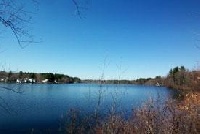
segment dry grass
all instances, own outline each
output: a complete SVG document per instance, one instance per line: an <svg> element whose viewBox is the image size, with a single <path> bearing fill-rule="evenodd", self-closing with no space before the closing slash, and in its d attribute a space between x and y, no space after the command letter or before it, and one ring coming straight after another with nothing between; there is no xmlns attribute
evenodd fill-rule
<svg viewBox="0 0 200 134"><path fill-rule="evenodd" d="M198 133L198 124L199 120L198 117L198 113L199 105L196 104L198 103L193 103L193 101L197 101L196 98L191 98L195 95L193 94L188 94L183 102L167 101L164 107L153 107L155 106L151 103L144 106L135 113L134 114L134 118L131 120L134 122L134 126L136 133L148 133L155 134L153 133L166 134L181 134Z"/></svg>
<svg viewBox="0 0 200 134"><path fill-rule="evenodd" d="M110 114L105 117L97 118L93 115L89 115L81 119L77 117L79 113L74 111L70 111L68 118L70 122L65 126L66 133L85 133L108 134L133 134L137 133L141 134L145 133L150 134L196 134L200 132L200 93L187 93L183 101L168 100L163 106L157 105L156 101L151 100L146 103L140 108L134 111L133 111L132 115L128 119L124 119L121 115Z"/></svg>

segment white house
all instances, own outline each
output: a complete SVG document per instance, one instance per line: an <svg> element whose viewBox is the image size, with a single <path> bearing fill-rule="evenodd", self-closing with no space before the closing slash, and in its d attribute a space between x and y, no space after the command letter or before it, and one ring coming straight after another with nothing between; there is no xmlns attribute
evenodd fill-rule
<svg viewBox="0 0 200 134"><path fill-rule="evenodd" d="M18 79L17 78L16 83L22 83L22 81Z"/></svg>
<svg viewBox="0 0 200 134"><path fill-rule="evenodd" d="M42 79L42 83L47 83L48 81L48 79L44 79L43 81Z"/></svg>
<svg viewBox="0 0 200 134"><path fill-rule="evenodd" d="M37 81L34 79L29 79L27 80L31 83L35 83Z"/></svg>

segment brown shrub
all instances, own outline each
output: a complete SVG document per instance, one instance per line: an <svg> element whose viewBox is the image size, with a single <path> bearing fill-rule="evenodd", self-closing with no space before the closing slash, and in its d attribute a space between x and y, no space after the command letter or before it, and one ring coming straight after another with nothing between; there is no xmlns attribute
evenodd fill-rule
<svg viewBox="0 0 200 134"><path fill-rule="evenodd" d="M158 104L155 100L151 100L146 103L140 108L134 111L131 116L127 119L124 118L120 115L115 115L111 114L104 118L99 118L98 122L96 117L94 119L92 115L82 119L81 121L74 118L78 117L75 112L71 111L72 119L71 124L66 125L66 133L86 133L109 134L133 134L137 133L141 134L145 133L152 134L156 133L157 134L196 134L200 132L200 113L199 115L200 107L200 98L199 93L190 93L185 95L184 101L169 100L163 105Z"/></svg>

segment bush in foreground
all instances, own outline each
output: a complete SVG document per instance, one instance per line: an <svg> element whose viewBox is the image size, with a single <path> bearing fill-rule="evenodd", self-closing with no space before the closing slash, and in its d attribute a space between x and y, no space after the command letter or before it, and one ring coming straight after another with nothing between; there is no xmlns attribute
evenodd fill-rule
<svg viewBox="0 0 200 134"><path fill-rule="evenodd" d="M139 109L133 111L131 116L126 119L121 115L117 114L109 114L104 117L97 118L97 114L91 114L80 119L80 112L74 110L70 110L67 120L68 120L65 126L64 131L67 133L82 133L115 134L122 133L127 134L142 133L155 134L153 133L160 134L190 134L188 133L196 134L200 132L200 93L190 93L185 95L185 97L183 101L168 100L164 105L158 105L157 101L151 100L146 103Z"/></svg>

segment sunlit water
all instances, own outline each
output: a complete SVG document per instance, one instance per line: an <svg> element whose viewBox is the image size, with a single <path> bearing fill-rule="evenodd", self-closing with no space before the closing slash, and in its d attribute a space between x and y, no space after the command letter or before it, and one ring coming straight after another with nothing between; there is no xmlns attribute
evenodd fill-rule
<svg viewBox="0 0 200 134"><path fill-rule="evenodd" d="M85 84L26 84L22 85L8 84L0 84L1 87L7 87L18 91L22 91L22 93L17 93L1 88L0 93L0 101L1 105L0 110L0 132L6 132L12 130L31 130L32 128L37 129L59 128L63 119L71 108L81 110L85 112L93 112L99 106L99 113L106 113L110 111L111 106L115 106L116 111L122 111L125 113L130 113L132 109L139 107L146 101L148 101L150 98L158 101L161 103L170 98L176 93L172 90L168 89L164 87L144 86L138 85L107 85Z"/></svg>

